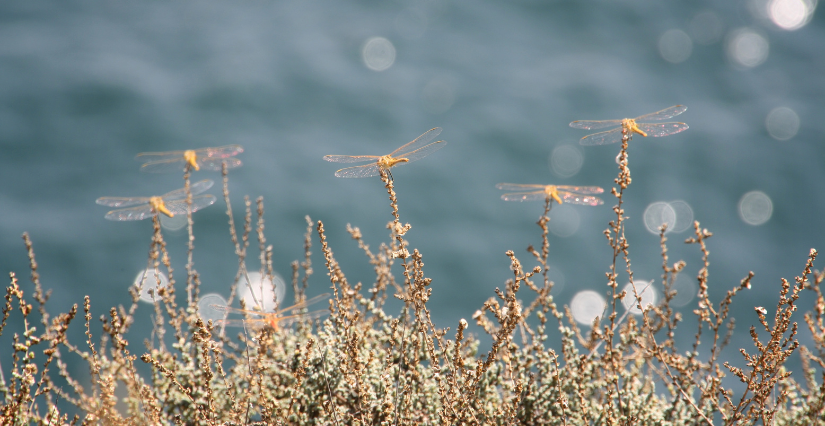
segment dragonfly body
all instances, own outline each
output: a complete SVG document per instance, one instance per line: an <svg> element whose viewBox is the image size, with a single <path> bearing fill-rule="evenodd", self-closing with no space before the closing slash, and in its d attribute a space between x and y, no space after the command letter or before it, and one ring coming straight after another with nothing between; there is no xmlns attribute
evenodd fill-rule
<svg viewBox="0 0 825 426"><path fill-rule="evenodd" d="M567 202L573 204L597 206L603 204L603 200L592 195L603 193L603 188L592 186L543 185L539 184L521 184L501 183L496 185L497 188L502 190L519 191L510 193L503 194L501 198L506 201L524 201L553 200L560 204Z"/></svg>
<svg viewBox="0 0 825 426"><path fill-rule="evenodd" d="M628 118L617 120L583 120L571 122L570 127L588 130L598 129L613 126L620 126L614 129L585 136L579 141L583 145L600 145L614 143L620 141L624 135L635 133L644 136L660 137L674 134L688 129L688 125L680 122L650 123L644 123L640 121L649 120L658 121L672 118L686 111L687 107L682 105L676 105L654 113L648 114L632 119Z"/></svg>
<svg viewBox="0 0 825 426"><path fill-rule="evenodd" d="M383 156L365 155L356 156L344 155L326 155L323 160L333 162L348 163L371 162L368 164L336 170L335 177L358 178L376 176L383 170L388 172L393 167L399 164L412 162L422 158L446 146L446 141L429 142L441 133L442 128L433 128L412 141L402 146L391 153Z"/></svg>
<svg viewBox="0 0 825 426"><path fill-rule="evenodd" d="M240 145L226 145L228 146L179 151L157 152L147 152L138 154L135 159L144 163L141 167L141 171L157 173L184 171L187 166L197 171L201 170L220 171L224 163L229 168L236 168L242 164L240 160L233 157L244 151Z"/></svg>
<svg viewBox="0 0 825 426"><path fill-rule="evenodd" d="M189 205L186 200L186 188L177 189L161 196L141 197L102 197L96 200L96 204L112 207L129 207L110 211L106 214L105 218L111 220L118 221L141 220L151 217L156 214L163 214L172 218L176 214L185 214L189 211L194 212L210 205L217 201L213 195L197 195L209 189L215 182L209 180L204 180L193 183L190 187L190 192L193 196Z"/></svg>
<svg viewBox="0 0 825 426"><path fill-rule="evenodd" d="M248 318L241 320L233 319L221 320L217 321L216 325L223 326L249 326L253 328L257 328L268 327L278 331L282 326L298 320L319 318L330 313L328 310L323 310L287 315L283 314L293 311L302 310L311 305L329 299L330 295L328 292L288 307L280 309L274 312L265 312L254 310L234 308L222 305L213 304L209 307L218 311L230 313L236 313L246 315ZM250 314L258 317L256 318L249 318Z"/></svg>

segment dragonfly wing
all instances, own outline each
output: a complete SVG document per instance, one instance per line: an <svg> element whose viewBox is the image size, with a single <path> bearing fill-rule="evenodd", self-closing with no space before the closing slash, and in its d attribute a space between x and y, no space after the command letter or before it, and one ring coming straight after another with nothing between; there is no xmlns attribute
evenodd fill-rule
<svg viewBox="0 0 825 426"><path fill-rule="evenodd" d="M149 197L101 197L96 200L96 204L111 207L122 207L133 206L139 204L144 204L149 202Z"/></svg>
<svg viewBox="0 0 825 426"><path fill-rule="evenodd" d="M613 126L617 126L621 125L622 120L577 120L579 121L574 121L569 124L570 127L581 129L588 130L598 129Z"/></svg>
<svg viewBox="0 0 825 426"><path fill-rule="evenodd" d="M319 302L330 299L330 293L325 293L320 295L313 297L302 302L297 303L291 306L280 309L275 313L278 315L290 311L307 308L306 307Z"/></svg>
<svg viewBox="0 0 825 426"><path fill-rule="evenodd" d="M340 155L327 155L323 157L325 161L340 163L350 163L365 162L370 161L377 162L380 157L379 156L365 155L358 156Z"/></svg>
<svg viewBox="0 0 825 426"><path fill-rule="evenodd" d="M686 111L688 107L681 105L676 105L653 113L647 114L633 119L637 121L642 120L654 120L654 121L670 119Z"/></svg>
<svg viewBox="0 0 825 426"><path fill-rule="evenodd" d="M197 162L201 170L214 171L222 171L222 164L226 162L227 169L231 169L236 168L241 166L242 164L241 160L236 158L231 157L229 158L199 158Z"/></svg>
<svg viewBox="0 0 825 426"><path fill-rule="evenodd" d="M142 172L157 173L183 172L185 168L185 159L181 156L163 159L148 162L142 165L140 169Z"/></svg>
<svg viewBox="0 0 825 426"><path fill-rule="evenodd" d="M603 132L593 134L585 136L579 141L581 145L601 145L613 143L620 141L622 138L622 128L620 127L615 129Z"/></svg>
<svg viewBox="0 0 825 426"><path fill-rule="evenodd" d="M145 152L137 154L135 158L137 161L144 162L149 162L161 160L166 160L172 158L180 157L182 158L185 152L181 150L179 151L151 152Z"/></svg>
<svg viewBox="0 0 825 426"><path fill-rule="evenodd" d="M216 202L216 197L212 195L200 195L192 198L191 212L195 212ZM187 214L187 204L186 200L173 200L165 203L167 209L174 214Z"/></svg>
<svg viewBox="0 0 825 426"><path fill-rule="evenodd" d="M573 186L563 185L561 186L557 186L557 189L566 191L575 192L582 194L599 194L604 192L603 188L595 186Z"/></svg>
<svg viewBox="0 0 825 426"><path fill-rule="evenodd" d="M637 127L648 134L648 136L657 137L667 136L681 132L688 129L688 125L680 122L668 122L666 123L637 123Z"/></svg>
<svg viewBox="0 0 825 426"><path fill-rule="evenodd" d="M545 200L547 196L543 189L541 191L509 193L504 194L501 196L502 200L509 201L528 201Z"/></svg>
<svg viewBox="0 0 825 426"><path fill-rule="evenodd" d="M146 204L146 205L110 211L105 216L106 219L116 221L123 221L142 220L153 216L154 214L150 205Z"/></svg>
<svg viewBox="0 0 825 426"><path fill-rule="evenodd" d="M398 158L405 157L405 155L397 155L403 152L410 153L428 144L443 131L440 127L438 127L431 129L410 142L400 147L388 155L394 158Z"/></svg>
<svg viewBox="0 0 825 426"><path fill-rule="evenodd" d="M335 176L345 178L359 178L370 177L375 176L379 174L379 167L377 163L372 163L374 164L370 164L359 166L346 168L336 171Z"/></svg>
<svg viewBox="0 0 825 426"><path fill-rule="evenodd" d="M194 151L198 157L221 158L233 157L240 153L244 151L242 146L236 144L224 146L211 148L203 148Z"/></svg>
<svg viewBox="0 0 825 426"><path fill-rule="evenodd" d="M593 196L577 194L568 192L564 192L560 191L559 194L564 202L566 203L595 206L603 204L603 200L597 197Z"/></svg>
<svg viewBox="0 0 825 426"><path fill-rule="evenodd" d="M540 189L543 190L547 186L540 184L522 184L502 183L496 184L496 188L502 190L523 191Z"/></svg>
<svg viewBox="0 0 825 426"><path fill-rule="evenodd" d="M424 146L413 151L408 152L400 155L400 157L395 158L405 158L409 161L406 162L412 162L422 158L442 148L446 145L446 141L437 141ZM402 163L396 163L399 164L404 164Z"/></svg>
<svg viewBox="0 0 825 426"><path fill-rule="evenodd" d="M330 312L327 310L319 310L315 311L306 313L282 317L277 318L277 324L281 326L286 326L294 323L298 321L309 321L329 315Z"/></svg>
<svg viewBox="0 0 825 426"><path fill-rule="evenodd" d="M191 194L196 195L201 193L209 189L214 185L214 181L207 179L199 181L190 184L190 190ZM186 196L186 192L185 187L168 192L161 197L167 202L175 200L184 199Z"/></svg>

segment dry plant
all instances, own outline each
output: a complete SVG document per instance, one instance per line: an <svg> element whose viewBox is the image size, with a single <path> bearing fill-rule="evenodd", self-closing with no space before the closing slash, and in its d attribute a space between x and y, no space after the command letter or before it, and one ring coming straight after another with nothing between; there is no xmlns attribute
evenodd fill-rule
<svg viewBox="0 0 825 426"><path fill-rule="evenodd" d="M366 244L359 228L348 226L348 232L375 272L374 282L352 284L334 257L323 223L307 219L303 259L292 263L292 281L296 302L304 301L310 284L321 293L327 285L314 278L313 240L318 241L331 293L329 316L321 320L308 318L288 327L247 329L232 336L198 316L200 279L192 257L194 242L190 212L185 298L176 296L177 284L159 221L155 218L148 259L149 268L166 273L170 282L155 291L153 337L137 350L126 338L138 307L139 287L131 288L131 305L112 308L99 324L92 324L90 296L66 313L51 317L46 308L48 294L42 288L30 237L23 235L31 266L31 285L19 283L16 273L10 273L0 332L13 332L13 362L0 370L1 416L2 425L136 425L477 424L574 425L723 425L746 424L812 425L825 423L825 299L821 287L825 273L811 269L817 252L812 249L801 275L792 282L782 280L778 289L780 300L770 318L768 308L754 308L758 324L750 329L754 347L740 350L742 359L719 359L734 330L729 308L738 292L750 288L751 272L718 302L709 298L709 232L695 223L694 236L686 241L701 252L695 342L688 350L676 348L676 329L685 318L671 306L674 279L687 267L684 261L669 263L664 226L660 233L664 297L656 306L641 306L641 288L634 283L622 199L631 182L627 151L631 132L622 130L619 172L611 192L616 197L615 216L604 233L614 256L606 276L610 299L605 318L596 319L588 331L577 326L568 307L556 305L548 272L550 196L539 219L541 246L527 248L530 267L511 250L501 262L514 273L472 316L477 332L491 336L490 347L483 347L463 318L454 330L434 324L428 302L436 287L425 274L423 254L406 239L413 228L402 221L391 175L381 167L380 174L388 195L392 219L386 226L390 239L374 248ZM264 200L245 200L245 214L238 235L228 192L228 172L223 166L223 189L232 244L238 257L236 284L245 282L250 238L258 238L262 276L272 275L272 251L264 239ZM813 347L802 347L797 339L796 303L804 291L816 297L815 309L803 315L813 339ZM89 378L80 380L69 375L69 358L88 364ZM642 316L620 314L616 301L633 296ZM797 350L806 368L794 378L784 364ZM86 342L69 342L66 332L70 326L85 328ZM618 289L618 274L627 273L634 293L628 296ZM386 302L391 296L404 302L400 311L388 312ZM9 315L18 316L21 330L5 330ZM560 342L548 339L548 326L560 330ZM150 364L151 375L139 374L137 363ZM741 380L745 386L734 389L726 375ZM80 312L83 325L71 325Z"/></svg>

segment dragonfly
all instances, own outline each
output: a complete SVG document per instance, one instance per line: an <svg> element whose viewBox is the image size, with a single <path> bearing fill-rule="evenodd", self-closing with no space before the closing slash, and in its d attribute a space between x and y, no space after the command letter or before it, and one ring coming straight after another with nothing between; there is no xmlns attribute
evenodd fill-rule
<svg viewBox="0 0 825 426"><path fill-rule="evenodd" d="M389 154L383 156L365 155L356 156L342 155L324 155L324 160L331 162L346 163L371 162L368 164L336 170L335 176L345 178L361 178L379 175L381 170L387 171L396 165L416 161L446 146L446 141L429 142L441 133L442 128L436 127L426 132L412 141L402 146Z"/></svg>
<svg viewBox="0 0 825 426"><path fill-rule="evenodd" d="M228 145L214 148L204 148L192 150L160 152L148 152L140 153L134 158L144 163L139 170L145 172L160 173L185 171L187 165L198 172L201 168L211 171L222 171L222 163L226 163L228 169L239 167L243 163L238 159L233 157L244 151L240 145Z"/></svg>
<svg viewBox="0 0 825 426"><path fill-rule="evenodd" d="M501 190L517 191L519 192L505 193L500 197L506 201L532 201L552 199L561 204L564 202L575 204L595 206L603 204L603 200L592 195L603 193L603 188L595 186L576 186L558 185L524 184L500 183L495 186Z"/></svg>
<svg viewBox="0 0 825 426"><path fill-rule="evenodd" d="M187 214L186 188L180 188L160 196L142 197L101 197L96 200L96 204L112 207L129 207L110 211L104 217L109 220L118 221L142 220L160 213L173 218L175 214ZM190 185L190 190L192 196L191 213L215 203L216 199L213 195L198 195L213 186L214 182L208 179L196 182Z"/></svg>
<svg viewBox="0 0 825 426"><path fill-rule="evenodd" d="M263 312L256 310L234 308L222 305L214 304L208 306L220 312L259 316L259 318L233 319L218 320L215 324L221 326L241 326L245 325L255 329L267 327L277 331L283 326L287 325L299 320L308 319L314 319L329 314L329 310L324 310L286 315L283 314L305 309L308 306L329 299L330 295L328 292L288 307L280 309L274 312Z"/></svg>
<svg viewBox="0 0 825 426"><path fill-rule="evenodd" d="M570 122L570 127L588 130L599 129L612 126L621 126L614 129L585 136L579 142L583 145L601 145L613 143L620 141L626 132L639 134L643 136L661 137L678 133L688 129L688 125L680 122L650 123L644 123L638 122L646 120L658 121L672 118L686 111L688 107L681 105L676 105L660 111L640 116L634 119L604 120L583 120Z"/></svg>

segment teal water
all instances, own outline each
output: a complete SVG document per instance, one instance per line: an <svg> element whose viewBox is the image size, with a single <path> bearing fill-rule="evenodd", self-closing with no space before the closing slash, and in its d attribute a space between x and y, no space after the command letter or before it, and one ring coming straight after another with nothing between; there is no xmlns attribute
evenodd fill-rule
<svg viewBox="0 0 825 426"><path fill-rule="evenodd" d="M229 174L236 217L241 217L242 195L265 197L268 243L273 245L276 270L288 277L290 261L301 257L305 215L323 221L332 247L350 281L371 283L372 269L345 230L347 222L359 227L373 248L386 239L390 209L379 179L337 179L333 175L339 165L322 161L325 154L385 154L433 127L442 127L446 148L420 161L394 169L402 221L412 224L409 241L424 254L427 276L433 278L432 310L438 326L454 328L460 318L469 318L511 275L505 251L512 249L530 266L525 246L541 242L535 222L542 210L539 203L504 203L494 184L501 182L612 186L619 145L581 147L575 142L588 132L567 127L572 120L633 117L681 103L690 108L676 119L690 124L688 131L660 139L635 137L629 150L633 182L626 195L627 230L636 279L659 279L662 270L657 237L645 230L643 213L655 201L685 200L700 223L715 234L709 242L711 296L717 301L753 269L755 290L741 294L734 305L738 328L731 347L750 347L747 328L757 321L752 306L775 307L780 280L801 274L809 248L823 249L825 159L825 24L820 9L804 27L788 32L769 20L759 2L573 2L565 1L453 2L422 0L403 2L148 2L116 5L87 1L2 3L0 15L0 269L29 277L20 233L28 231L34 241L44 286L53 290L49 311L61 313L90 294L96 316L129 301L127 287L146 262L151 233L150 221L117 223L103 220L107 209L93 203L100 196L138 196L164 193L182 186L180 176L141 174L136 153L241 143L244 166ZM576 206L566 212L580 223L572 235L551 238L551 264L561 284L556 301L567 304L580 289L604 293L611 253L603 235L615 200L604 193L605 206ZM196 264L206 292L226 293L237 268L221 202L196 214ZM757 190L772 199L771 219L757 227L743 222L736 208L744 193ZM566 178L548 167L551 151L567 144L584 159L580 171ZM670 264L681 258L689 262L684 275L692 279L700 267L698 249L682 244L688 232L670 234ZM372 37L384 37L396 50L393 62L384 56L364 58L364 46ZM167 233L179 281L183 276L185 234ZM323 293L328 286L315 234L315 272L309 293ZM799 121L778 116L779 127L768 130L765 118L778 106L792 109ZM149 307L138 315L137 336L148 335ZM217 173L201 172L195 178L220 179Z"/></svg>

